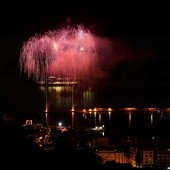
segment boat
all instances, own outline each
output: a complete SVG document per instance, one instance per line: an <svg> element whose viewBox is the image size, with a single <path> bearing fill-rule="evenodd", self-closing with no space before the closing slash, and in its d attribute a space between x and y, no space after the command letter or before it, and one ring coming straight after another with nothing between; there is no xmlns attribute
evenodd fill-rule
<svg viewBox="0 0 170 170"><path fill-rule="evenodd" d="M78 81L76 79L68 78L60 78L53 76L49 76L51 77L48 77L47 81L47 85L50 86L61 86L70 85L74 85L78 84ZM40 81L37 83L41 86L45 86L46 85L46 81Z"/></svg>

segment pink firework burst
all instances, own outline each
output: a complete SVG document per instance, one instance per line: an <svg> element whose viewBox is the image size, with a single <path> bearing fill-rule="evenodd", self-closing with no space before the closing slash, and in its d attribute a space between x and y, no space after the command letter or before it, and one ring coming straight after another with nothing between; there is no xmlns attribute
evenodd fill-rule
<svg viewBox="0 0 170 170"><path fill-rule="evenodd" d="M76 27L69 27L47 32L42 35L36 35L32 37L26 42L24 44L21 50L20 59L19 58L20 65L20 69L30 77L34 76L33 77L35 81L41 81L45 80L46 76L53 76L65 78L78 78L78 79L90 77L91 71L90 71L93 66L97 61L96 57L97 55L94 38L94 36L89 30L84 28L84 27L80 25Z"/></svg>

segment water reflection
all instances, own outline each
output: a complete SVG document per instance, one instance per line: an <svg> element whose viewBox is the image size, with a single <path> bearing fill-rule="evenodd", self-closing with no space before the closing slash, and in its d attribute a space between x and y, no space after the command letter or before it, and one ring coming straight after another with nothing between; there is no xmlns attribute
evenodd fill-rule
<svg viewBox="0 0 170 170"><path fill-rule="evenodd" d="M48 115L48 121L50 125L57 125L59 121L60 122L65 126L73 127L74 129L78 129L78 130L82 129L86 130L90 128L94 128L98 129L98 127L103 127L106 129L106 133L110 132L116 134L122 134L120 135L126 134L130 132L132 132L135 134L146 135L146 132L157 131L163 130L164 132L168 130L170 125L170 114L165 112L149 112L147 108L142 109L138 109L132 112L127 111L123 108L117 109L110 111L106 108L96 108L94 109L81 109L74 111L63 111L49 112Z"/></svg>
<svg viewBox="0 0 170 170"><path fill-rule="evenodd" d="M85 88L83 89L76 86L49 86L47 92L47 96L48 111L65 110L74 109L74 107L79 108L88 108L93 107L95 99L95 92L90 88L92 87ZM42 93L45 98L46 93L44 85L39 88L40 89L40 93Z"/></svg>
<svg viewBox="0 0 170 170"><path fill-rule="evenodd" d="M52 125L57 125L59 121L65 126L69 126L75 129L86 129L98 127L103 127L112 133L116 134L117 133L122 134L128 133L132 131L136 134L146 134L146 131L149 132L152 130L157 131L166 131L170 124L170 109L166 108L152 108L154 107L146 108L135 108L131 107L123 108L115 108L113 105L108 107L100 101L101 105L97 105L97 98L96 91L90 87L66 86L49 86L48 89L48 111L45 115L46 122ZM45 87L41 87L39 88L41 95L42 93L45 99ZM104 97L102 101L108 102Z"/></svg>

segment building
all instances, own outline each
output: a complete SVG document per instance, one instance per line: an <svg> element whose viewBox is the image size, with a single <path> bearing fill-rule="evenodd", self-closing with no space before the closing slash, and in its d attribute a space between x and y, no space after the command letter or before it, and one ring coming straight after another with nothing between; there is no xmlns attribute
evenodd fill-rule
<svg viewBox="0 0 170 170"><path fill-rule="evenodd" d="M147 150L143 150L142 161L143 167L148 167L148 166L152 167L154 163L154 151L150 149L145 149Z"/></svg>
<svg viewBox="0 0 170 170"><path fill-rule="evenodd" d="M99 157L101 158L102 164L103 164L108 161L115 161L117 163L122 163L120 164L129 163L129 160L125 153L122 151L99 151L97 152L96 152Z"/></svg>

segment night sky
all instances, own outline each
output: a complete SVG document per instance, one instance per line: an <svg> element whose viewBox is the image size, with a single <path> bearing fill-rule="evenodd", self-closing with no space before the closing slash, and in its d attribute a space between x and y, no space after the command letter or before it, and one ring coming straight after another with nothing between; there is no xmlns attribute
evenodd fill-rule
<svg viewBox="0 0 170 170"><path fill-rule="evenodd" d="M18 59L23 42L36 33L42 33L46 31L56 29L63 24L70 22L73 24L79 24L81 23L88 27L98 36L102 38L109 38L116 44L117 52L125 56L111 68L108 69L110 80L113 86L113 90L117 89L116 97L128 99L133 102L138 104L142 102L146 102L146 106L152 105L164 107L169 105L170 87L170 78L169 71L170 67L169 38L169 13L167 9L150 5L146 4L131 5L123 4L118 5L113 2L102 1L100 2L75 1L70 2L64 1L62 2L46 0L37 1L37 2L26 0L22 2L16 1L14 2L6 1L0 5L0 19L1 23L0 32L0 47L1 53L0 72L1 94L0 99L3 111L8 105L12 112L21 104L23 108L27 106L26 102L22 103L22 98L23 98L29 102L35 103L38 98L36 94L29 92L34 92L34 88L24 80L21 81L18 64ZM131 51L127 56L122 52L129 47ZM37 108L34 104L30 110ZM28 86L30 90L25 90Z"/></svg>

